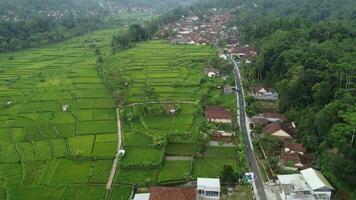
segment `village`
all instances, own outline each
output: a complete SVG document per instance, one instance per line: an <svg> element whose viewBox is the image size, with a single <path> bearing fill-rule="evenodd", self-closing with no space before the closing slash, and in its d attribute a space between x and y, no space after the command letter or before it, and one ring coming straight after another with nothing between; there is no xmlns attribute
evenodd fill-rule
<svg viewBox="0 0 356 200"><path fill-rule="evenodd" d="M255 148L258 165L264 178L266 194L269 199L295 200L300 199L331 199L334 189L317 168L315 154L307 151L303 144L296 141L296 132L297 124L289 120L286 115L278 111L277 105L279 100L277 91L270 85L260 83L249 86L244 95L253 98L255 102L274 106L264 106L259 113L255 113L247 118L247 132L251 135ZM160 37L168 36L170 43L178 45L211 45L219 48L218 56L222 60L228 62L231 57L239 63L249 66L257 54L257 50L249 45L241 42L237 27L229 27L225 26L230 17L229 12L213 10L200 18L196 15L184 16L179 20L164 26L160 33ZM198 178L196 188L192 187L151 187L149 193L137 194L133 200L158 200L174 197L178 200L200 200L221 199L220 179ZM206 105L204 112L205 118L208 123L223 124L230 124L235 123L233 109L217 105ZM233 145L236 138L236 130L230 129L225 126L217 126L218 129L211 130L212 144L226 146ZM217 78L226 80L226 76L217 67L207 66L203 71L208 78ZM219 87L225 95L236 94L242 90L231 83ZM253 184L254 180L253 173L246 172L246 182Z"/></svg>

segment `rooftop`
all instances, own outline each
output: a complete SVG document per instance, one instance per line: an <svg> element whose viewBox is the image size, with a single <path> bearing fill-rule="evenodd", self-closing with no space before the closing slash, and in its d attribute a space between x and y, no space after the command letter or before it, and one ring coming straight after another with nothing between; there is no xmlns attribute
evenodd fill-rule
<svg viewBox="0 0 356 200"><path fill-rule="evenodd" d="M231 112L222 107L216 106L208 106L205 110L205 117L209 119L227 119L231 120L232 119L232 115Z"/></svg>
<svg viewBox="0 0 356 200"><path fill-rule="evenodd" d="M282 130L288 134L291 135L291 131L292 132L288 127L283 124L279 122L274 122L269 124L264 127L263 128L263 132L267 133L272 134L280 130Z"/></svg>
<svg viewBox="0 0 356 200"><path fill-rule="evenodd" d="M197 189L200 190L216 191L220 191L220 179L212 178L198 178L197 181Z"/></svg>
<svg viewBox="0 0 356 200"><path fill-rule="evenodd" d="M149 200L195 200L196 198L196 192L195 188L185 188L181 187L177 188L173 187L150 187L150 193Z"/></svg>
<svg viewBox="0 0 356 200"><path fill-rule="evenodd" d="M334 189L330 183L327 180L321 173L321 172L312 168L307 168L309 169L301 170L300 172L303 176L308 185L314 190L323 189L328 188L326 189L334 190Z"/></svg>

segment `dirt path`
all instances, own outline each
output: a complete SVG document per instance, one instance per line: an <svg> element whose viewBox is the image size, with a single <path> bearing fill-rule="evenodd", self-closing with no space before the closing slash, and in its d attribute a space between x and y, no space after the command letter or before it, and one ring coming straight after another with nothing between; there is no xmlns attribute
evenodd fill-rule
<svg viewBox="0 0 356 200"><path fill-rule="evenodd" d="M109 177L107 182L106 187L107 190L111 190L114 178L117 171L117 167L119 163L119 150L121 149L122 143L122 135L121 126L120 115L120 111L118 107L116 110L117 119L117 123L118 133L117 131L118 137L118 144L116 154L112 167Z"/></svg>

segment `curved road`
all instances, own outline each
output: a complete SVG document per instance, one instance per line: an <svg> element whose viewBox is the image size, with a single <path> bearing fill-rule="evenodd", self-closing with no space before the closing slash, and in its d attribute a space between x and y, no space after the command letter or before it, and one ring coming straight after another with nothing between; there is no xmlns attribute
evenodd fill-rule
<svg viewBox="0 0 356 200"><path fill-rule="evenodd" d="M264 188L263 181L258 164L253 151L253 146L251 141L250 134L248 133L245 108L244 94L242 85L241 80L241 76L239 68L239 66L235 60L230 56L228 56L228 57L234 65L235 84L237 89L236 92L237 97L237 102L239 109L239 120L240 128L242 132L244 135L244 142L246 147L247 153L247 158L249 162L249 170L254 173L255 179L254 183L253 183L255 195L257 200L267 200L267 197Z"/></svg>

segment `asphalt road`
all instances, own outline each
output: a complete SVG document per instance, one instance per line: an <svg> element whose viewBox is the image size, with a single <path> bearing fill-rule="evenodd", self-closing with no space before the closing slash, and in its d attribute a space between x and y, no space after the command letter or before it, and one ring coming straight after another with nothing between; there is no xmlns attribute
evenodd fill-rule
<svg viewBox="0 0 356 200"><path fill-rule="evenodd" d="M235 60L233 60L229 55L229 58L232 62L234 65L235 83L237 88L236 93L238 96L237 104L239 105L239 112L240 128L242 132L244 135L244 141L246 148L247 152L246 150L247 157L249 164L249 168L250 172L253 172L255 177L255 191L256 199L263 200L267 200L267 197L264 188L263 180L254 154L251 139L248 133L246 121L245 105L244 98L243 90L241 81L241 77L239 69L239 66Z"/></svg>

